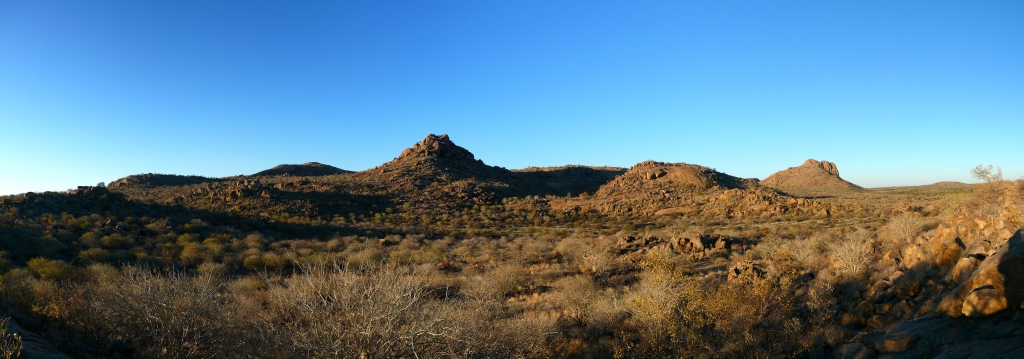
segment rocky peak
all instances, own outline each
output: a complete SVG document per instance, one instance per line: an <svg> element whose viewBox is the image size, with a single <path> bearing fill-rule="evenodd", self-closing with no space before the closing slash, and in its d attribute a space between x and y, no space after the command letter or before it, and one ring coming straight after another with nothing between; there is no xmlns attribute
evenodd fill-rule
<svg viewBox="0 0 1024 359"><path fill-rule="evenodd" d="M439 136L430 133L424 140L417 143L412 147L404 150L399 158L415 157L424 158L445 158L474 160L475 158L473 154L467 150L453 143L445 133Z"/></svg>
<svg viewBox="0 0 1024 359"><path fill-rule="evenodd" d="M808 159L803 163L802 167L819 168L833 175L839 176L838 170L835 164L828 161L819 161L812 159Z"/></svg>

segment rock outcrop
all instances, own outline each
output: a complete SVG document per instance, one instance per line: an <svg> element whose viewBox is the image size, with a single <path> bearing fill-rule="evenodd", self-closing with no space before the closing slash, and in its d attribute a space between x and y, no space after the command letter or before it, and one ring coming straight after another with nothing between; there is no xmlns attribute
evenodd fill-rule
<svg viewBox="0 0 1024 359"><path fill-rule="evenodd" d="M398 160L411 157L422 158L426 158L437 157L451 159L471 161L475 160L475 156L469 151L457 145L450 140L448 134L443 134L439 136L430 133L423 141L417 143L412 147L404 150L399 157Z"/></svg>
<svg viewBox="0 0 1024 359"><path fill-rule="evenodd" d="M986 317L1010 308L1020 309L1024 295L1024 241L1022 237L1023 227L991 253L983 249L971 251L958 261L954 268L953 279L966 278L956 289L945 297L940 305L940 310L945 314L953 316ZM979 261L979 257L985 259Z"/></svg>
<svg viewBox="0 0 1024 359"><path fill-rule="evenodd" d="M930 313L917 318L892 324L872 333L866 333L851 343L841 346L836 353L836 358L984 358L1017 358L1024 357L1024 344L1019 339L1024 333L1024 326L1020 325L1021 316L1007 313L999 316L998 320L965 320L941 316Z"/></svg>
<svg viewBox="0 0 1024 359"><path fill-rule="evenodd" d="M802 165L802 167L816 167L821 169L833 175L838 176L839 174L838 170L835 164L828 161L817 161L813 159L807 159Z"/></svg>

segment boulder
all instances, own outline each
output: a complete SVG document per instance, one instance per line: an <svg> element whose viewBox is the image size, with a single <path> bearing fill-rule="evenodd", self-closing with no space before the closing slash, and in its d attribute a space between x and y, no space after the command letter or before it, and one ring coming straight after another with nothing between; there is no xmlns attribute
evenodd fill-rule
<svg viewBox="0 0 1024 359"><path fill-rule="evenodd" d="M969 293L965 299L961 311L964 316L973 317L978 317L991 315L1001 311L1007 308L1008 303L1004 295L997 289L993 286L987 285L976 289Z"/></svg>
<svg viewBox="0 0 1024 359"><path fill-rule="evenodd" d="M881 353L902 353L907 351L914 346L920 341L921 337L918 333L895 333L887 336L881 340L875 343L875 349Z"/></svg>
<svg viewBox="0 0 1024 359"><path fill-rule="evenodd" d="M854 342L841 347L837 354L838 357L844 359L867 359L872 358L876 355L875 351L859 342Z"/></svg>
<svg viewBox="0 0 1024 359"><path fill-rule="evenodd" d="M951 272L951 278L953 282L958 284L963 283L972 275L981 262L977 257L964 257L959 260Z"/></svg>
<svg viewBox="0 0 1024 359"><path fill-rule="evenodd" d="M1024 239L1022 239L1023 227L998 248L992 255L985 258L965 282L958 287L955 291L945 298L940 306L946 314L958 316L953 312L958 299L963 303L960 309L960 314L972 317L980 317L992 315L1008 308L1020 308L1024 293Z"/></svg>

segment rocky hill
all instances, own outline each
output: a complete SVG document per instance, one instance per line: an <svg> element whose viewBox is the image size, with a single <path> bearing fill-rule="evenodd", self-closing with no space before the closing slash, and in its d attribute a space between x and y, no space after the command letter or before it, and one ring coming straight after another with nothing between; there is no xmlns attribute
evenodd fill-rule
<svg viewBox="0 0 1024 359"><path fill-rule="evenodd" d="M280 175L303 176L319 176L341 174L352 173L352 171L344 170L336 167L315 162L307 162L302 164L282 164L255 174L251 176L275 176Z"/></svg>
<svg viewBox="0 0 1024 359"><path fill-rule="evenodd" d="M789 212L827 215L830 209L810 201L795 199L760 185L754 180L738 178L704 166L682 163L672 163L645 161L633 166L624 173L601 187L593 196L571 198L551 204L556 208L590 210L595 210L606 213L632 213L644 215L703 215L737 217L752 215L781 214Z"/></svg>
<svg viewBox="0 0 1024 359"><path fill-rule="evenodd" d="M128 176L110 183L109 187L113 189L118 188L127 188L132 187L151 188L169 186L178 186L221 181L221 179L215 178L191 175L190 176L148 173Z"/></svg>
<svg viewBox="0 0 1024 359"><path fill-rule="evenodd" d="M481 204L507 203L513 207L534 210L577 210L644 215L707 215L733 217L791 214L827 215L836 211L836 206L794 198L750 179L742 179L700 165L646 161L626 169L615 167L568 166L514 170L488 165L444 135L431 134L390 161L375 168L356 173L317 163L278 166L249 177L214 178L151 174L130 176L112 183L110 189L137 200L178 205L188 208L266 217L284 214L328 217L378 212L388 208L414 212L449 213L459 208ZM839 178L834 164L809 160L804 166L775 175L769 179L828 177L812 184L847 183ZM808 183L799 181L781 181L785 184Z"/></svg>
<svg viewBox="0 0 1024 359"><path fill-rule="evenodd" d="M826 161L819 161L812 159L808 159L801 166L789 168L775 173L760 182L764 186L780 189L785 192L800 196L809 194L841 192L860 189L860 187L841 178L836 164Z"/></svg>
<svg viewBox="0 0 1024 359"><path fill-rule="evenodd" d="M506 187L513 179L510 171L500 167L486 165L469 151L455 144L446 134L438 136L431 134L421 141L406 149L395 159L375 168L358 173L357 178L369 181L383 181L394 187L409 190L421 190L435 183L448 183L466 180L473 180L499 187Z"/></svg>

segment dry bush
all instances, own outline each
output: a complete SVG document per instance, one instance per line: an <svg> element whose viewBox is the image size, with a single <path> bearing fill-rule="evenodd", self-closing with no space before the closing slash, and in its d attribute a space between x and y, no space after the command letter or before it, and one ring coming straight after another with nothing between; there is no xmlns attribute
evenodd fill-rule
<svg viewBox="0 0 1024 359"><path fill-rule="evenodd" d="M754 259L760 259L772 261L778 261L787 259L788 254L784 247L786 246L787 240L778 236L770 236L763 239L749 254Z"/></svg>
<svg viewBox="0 0 1024 359"><path fill-rule="evenodd" d="M140 355L147 357L174 358L220 357L245 354L244 348L258 348L254 342L244 341L239 333L251 329L235 320L235 311L229 297L221 296L221 284L211 276L189 276L183 273L174 271L159 273L151 269L135 267L126 267L119 273L111 273L109 269L95 266L94 271L100 281L89 283L82 291L86 294L76 316L88 330L89 335L106 342L119 342L136 349Z"/></svg>
<svg viewBox="0 0 1024 359"><path fill-rule="evenodd" d="M793 240L786 242L783 247L792 259L796 262L799 267L814 270L819 270L828 264L824 254L828 251L828 246L836 239L831 234L818 232L812 235L808 238L803 240Z"/></svg>
<svg viewBox="0 0 1024 359"><path fill-rule="evenodd" d="M777 264L790 261L801 269L819 270L828 265L825 254L832 239L830 235L822 233L817 233L804 240L796 239L787 239L776 236L770 236L757 245L752 252L753 259L762 259Z"/></svg>
<svg viewBox="0 0 1024 359"><path fill-rule="evenodd" d="M342 255L350 266L357 267L366 267L379 265L385 258L384 254L378 246L369 245L365 243L352 244L344 251Z"/></svg>
<svg viewBox="0 0 1024 359"><path fill-rule="evenodd" d="M432 302L426 299L427 290L423 282L406 270L393 266L367 267L364 274L334 265L327 267L305 267L302 274L285 279L282 286L272 287L267 294L273 315L282 323L288 345L298 351L300 355L314 357L355 357L378 358L433 356L459 346L459 342L452 340L451 321L446 320L444 302Z"/></svg>
<svg viewBox="0 0 1024 359"><path fill-rule="evenodd" d="M580 326L587 326L591 319L594 309L594 303L600 292L591 277L584 275L576 275L578 276L564 277L551 284L558 290L553 295L553 301L556 306L561 308L563 317L575 325Z"/></svg>
<svg viewBox="0 0 1024 359"><path fill-rule="evenodd" d="M872 253L868 244L858 240L852 239L848 239L834 244L829 251L829 255L832 261L832 266L836 269L839 274L848 275L854 275L862 271L867 269L870 263Z"/></svg>
<svg viewBox="0 0 1024 359"><path fill-rule="evenodd" d="M214 278L223 278L230 272L230 268L226 265L222 263L210 262L206 262L199 265L197 269L198 272L203 275L208 275Z"/></svg>
<svg viewBox="0 0 1024 359"><path fill-rule="evenodd" d="M610 237L596 237L582 238L574 236L563 239L556 247L556 250L561 253L569 261L575 265L584 273L594 273L598 274L605 273L613 267L614 263L614 258L609 251L611 249L613 241Z"/></svg>
<svg viewBox="0 0 1024 359"><path fill-rule="evenodd" d="M499 302L503 301L505 297L514 291L519 287L525 284L527 272L522 265L511 263L505 263L485 273L474 277L467 282L463 289L463 293L479 301L486 302Z"/></svg>
<svg viewBox="0 0 1024 359"><path fill-rule="evenodd" d="M495 303L471 302L450 302L437 307L439 317L444 318L448 346L433 353L427 353L429 357L472 358L509 358L544 357L547 339L557 334L556 329L555 317L528 313L509 316Z"/></svg>
<svg viewBox="0 0 1024 359"><path fill-rule="evenodd" d="M920 232L925 223L923 219L919 215L912 213L902 213L889 219L885 227L885 229L892 239L898 241L905 243L912 242Z"/></svg>
<svg viewBox="0 0 1024 359"><path fill-rule="evenodd" d="M15 268L0 276L0 294L2 294L3 303L14 307L14 309L25 311L30 311L32 307L36 302L35 289L46 283L35 278L29 270L22 268Z"/></svg>
<svg viewBox="0 0 1024 359"><path fill-rule="evenodd" d="M617 357L729 358L738 357L772 357L782 354L793 354L808 350L806 336L817 333L822 318L829 314L800 318L796 316L796 301L789 293L790 282L784 278L779 282L760 280L748 284L730 283L716 279L687 276L681 271L655 259L645 261L641 280L632 297L630 310L633 315L625 324L626 334L619 342L615 351Z"/></svg>
<svg viewBox="0 0 1024 359"><path fill-rule="evenodd" d="M940 200L939 205L943 210L944 214L952 214L961 211L964 207L967 197L967 193L952 193L945 196Z"/></svg>

